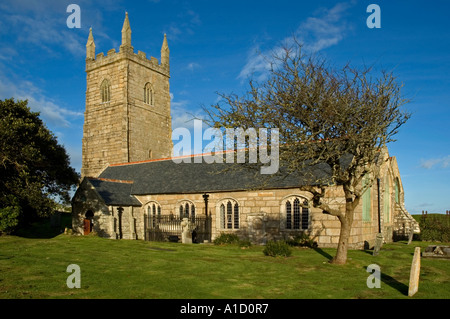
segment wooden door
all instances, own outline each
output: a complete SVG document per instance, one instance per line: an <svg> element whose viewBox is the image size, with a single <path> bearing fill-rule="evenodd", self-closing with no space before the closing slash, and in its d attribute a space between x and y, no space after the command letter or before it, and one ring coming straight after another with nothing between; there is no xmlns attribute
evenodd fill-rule
<svg viewBox="0 0 450 319"><path fill-rule="evenodd" d="M86 235L90 234L91 230L91 220L89 219L84 219L84 235Z"/></svg>

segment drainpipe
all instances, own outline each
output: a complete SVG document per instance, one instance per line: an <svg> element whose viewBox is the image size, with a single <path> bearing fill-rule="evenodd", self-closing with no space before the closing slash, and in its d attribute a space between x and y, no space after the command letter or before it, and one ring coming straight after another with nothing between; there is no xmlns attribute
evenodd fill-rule
<svg viewBox="0 0 450 319"><path fill-rule="evenodd" d="M208 217L208 203L209 195L205 193L204 195L203 193L203 197L205 204L205 226L207 234L207 239L206 239L209 243L211 240L211 226L212 226L209 218Z"/></svg>
<svg viewBox="0 0 450 319"><path fill-rule="evenodd" d="M381 211L380 204L380 178L377 178L377 186L378 208L378 233L382 234L381 233L381 219L380 215Z"/></svg>
<svg viewBox="0 0 450 319"><path fill-rule="evenodd" d="M209 195L205 193L204 195L203 193L203 197L205 204L205 216L208 216L208 201Z"/></svg>

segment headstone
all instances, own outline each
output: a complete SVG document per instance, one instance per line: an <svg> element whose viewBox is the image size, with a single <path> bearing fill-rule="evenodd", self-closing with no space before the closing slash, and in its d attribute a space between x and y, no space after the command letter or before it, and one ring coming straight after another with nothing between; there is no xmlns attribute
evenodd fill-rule
<svg viewBox="0 0 450 319"><path fill-rule="evenodd" d="M376 237L376 240L373 252L373 256L377 256L378 255L382 245L383 241L383 237L381 233L378 233Z"/></svg>
<svg viewBox="0 0 450 319"><path fill-rule="evenodd" d="M414 230L412 228L412 226L409 234L408 243L408 245L411 244L411 243L413 239Z"/></svg>
<svg viewBox="0 0 450 319"><path fill-rule="evenodd" d="M447 259L448 261L450 258L450 246L430 245L425 250L422 255L425 259L426 258Z"/></svg>
<svg viewBox="0 0 450 319"><path fill-rule="evenodd" d="M190 230L190 224L188 218L183 218L183 221L181 222L182 232L182 243L187 244L192 244L192 234Z"/></svg>
<svg viewBox="0 0 450 319"><path fill-rule="evenodd" d="M419 284L420 266L420 247L416 247L414 253L414 255L411 267L409 285L408 296L411 297L416 293L417 293Z"/></svg>

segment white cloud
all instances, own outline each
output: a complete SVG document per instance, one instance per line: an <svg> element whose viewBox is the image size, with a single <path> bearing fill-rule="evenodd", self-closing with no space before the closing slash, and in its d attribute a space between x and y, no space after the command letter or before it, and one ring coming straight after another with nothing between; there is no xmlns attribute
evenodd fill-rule
<svg viewBox="0 0 450 319"><path fill-rule="evenodd" d="M439 158L430 159L421 161L421 167L427 169L432 169L432 168L437 166L441 168L446 168L450 166L450 155L449 155Z"/></svg>
<svg viewBox="0 0 450 319"><path fill-rule="evenodd" d="M176 128L186 128L190 130L193 129L194 124L193 120L195 118L199 119L203 118L202 111L199 109L195 110L195 112L190 111L189 108L190 100L175 100L173 93L170 93L171 99L171 108L172 126L172 130Z"/></svg>
<svg viewBox="0 0 450 319"><path fill-rule="evenodd" d="M15 83L2 74L0 74L0 99L7 99L13 97L17 100L28 100L28 105L32 111L39 112L41 117L44 121L58 127L69 127L73 117L82 117L84 113L72 111L59 105L54 101L43 94L41 90L29 81L23 81Z"/></svg>
<svg viewBox="0 0 450 319"><path fill-rule="evenodd" d="M57 0L36 1L28 0L16 0L5 4L0 3L0 34L6 34L13 35L14 40L8 43L9 49L18 48L25 51L30 45L46 51L46 53L56 55L61 54L61 50L66 51L78 57L85 55L85 45L87 40L89 27L93 25L95 41L100 42L104 39L111 41L111 38L101 31L101 26L103 22L103 12L86 0L79 0L75 3L81 7L81 29L75 28L71 29L67 27L66 20L70 13L65 12L70 2ZM104 7L110 7L112 0L105 0ZM5 50L5 45L1 50Z"/></svg>
<svg viewBox="0 0 450 319"><path fill-rule="evenodd" d="M300 25L297 31L297 35L305 44L305 50L315 52L337 44L344 38L349 27L349 24L343 19L347 10L348 10L351 4L345 3L339 3L329 10L325 10L323 15L319 17L310 17Z"/></svg>
<svg viewBox="0 0 450 319"><path fill-rule="evenodd" d="M198 63L192 62L188 64L186 68L191 71L195 71L194 70L199 68L201 66Z"/></svg>
<svg viewBox="0 0 450 319"><path fill-rule="evenodd" d="M344 18L346 12L352 4L344 3L339 3L330 9L323 9L318 16L308 18L300 24L293 36L285 39L281 42L288 46L294 42L294 36L303 46L303 50L308 53L314 53L337 44L344 39L350 26ZM282 47L275 47L262 53L258 44L250 52L248 56L246 65L242 69L238 78L244 80L253 75L258 80L264 80L271 65L267 57L281 53Z"/></svg>

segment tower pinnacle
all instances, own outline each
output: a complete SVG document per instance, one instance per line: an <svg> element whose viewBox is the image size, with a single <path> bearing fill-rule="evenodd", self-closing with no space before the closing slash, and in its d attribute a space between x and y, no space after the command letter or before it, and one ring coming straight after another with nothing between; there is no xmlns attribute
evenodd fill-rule
<svg viewBox="0 0 450 319"><path fill-rule="evenodd" d="M121 48L131 48L132 50L131 41L131 30L128 16L128 12L126 12L126 14L122 30L122 41Z"/></svg>
<svg viewBox="0 0 450 319"><path fill-rule="evenodd" d="M95 59L95 45L93 36L92 32L92 28L90 28L88 39L86 46L86 59Z"/></svg>
<svg viewBox="0 0 450 319"><path fill-rule="evenodd" d="M161 65L168 67L169 67L169 57L170 51L168 45L166 34L164 34L164 38L163 43L161 50Z"/></svg>

